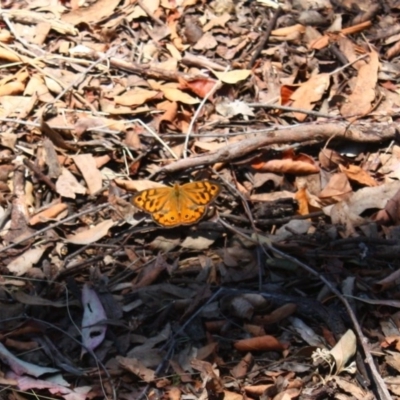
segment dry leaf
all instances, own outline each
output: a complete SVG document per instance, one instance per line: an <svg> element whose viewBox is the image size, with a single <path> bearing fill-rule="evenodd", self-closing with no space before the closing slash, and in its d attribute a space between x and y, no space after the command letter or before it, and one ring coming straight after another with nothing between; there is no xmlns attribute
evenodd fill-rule
<svg viewBox="0 0 400 400"><path fill-rule="evenodd" d="M110 220L105 220L97 225L81 231L75 234L68 235L65 242L81 245L85 245L93 243L99 240L108 234L109 229L114 225L114 221Z"/></svg>
<svg viewBox="0 0 400 400"><path fill-rule="evenodd" d="M375 93L378 76L379 60L378 54L373 50L369 55L369 62L364 64L358 71L356 82L351 94L348 98L346 103L342 106L341 111L342 116L349 118L357 116L361 116L367 114L372 108L372 103L374 100L376 95Z"/></svg>
<svg viewBox="0 0 400 400"><path fill-rule="evenodd" d="M56 182L56 189L58 194L65 197L74 199L76 196L76 194L86 194L86 188L81 185L74 176L74 175L65 168L63 168L62 173L59 177Z"/></svg>
<svg viewBox="0 0 400 400"><path fill-rule="evenodd" d="M116 7L119 3L119 0L98 0L90 6L86 8L78 9L71 12L65 14L61 16L61 19L66 22L77 25L83 22L90 24L98 22L102 19L111 15Z"/></svg>
<svg viewBox="0 0 400 400"><path fill-rule="evenodd" d="M120 96L116 96L114 99L116 103L125 106L134 106L141 105L145 103L149 100L155 97L158 93L157 91L140 88L135 88L126 92Z"/></svg>
<svg viewBox="0 0 400 400"><path fill-rule="evenodd" d="M223 72L213 71L213 73L221 82L229 84L234 84L246 79L251 75L251 70L246 70L242 69L244 70L235 70Z"/></svg>
<svg viewBox="0 0 400 400"><path fill-rule="evenodd" d="M29 224L33 226L34 225L41 223L47 222L47 221L58 217L63 214L64 211L67 210L67 204L65 203L57 203L59 204L54 204L49 207L45 210L31 217L29 221Z"/></svg>
<svg viewBox="0 0 400 400"><path fill-rule="evenodd" d="M234 344L235 349L239 351L281 351L288 347L284 345L277 340L274 336L268 335L264 336L258 337L236 341Z"/></svg>
<svg viewBox="0 0 400 400"><path fill-rule="evenodd" d="M71 157L72 158L82 174L84 178L87 185L89 194L92 195L98 192L102 187L102 176L96 165L96 160L94 159L92 154L82 154Z"/></svg>
<svg viewBox="0 0 400 400"><path fill-rule="evenodd" d="M34 264L38 263L47 247L45 246L41 246L39 247L33 248L26 250L23 254L19 256L8 264L7 268L9 272L14 274L17 276L21 276L28 272L32 268Z"/></svg>
<svg viewBox="0 0 400 400"><path fill-rule="evenodd" d="M292 94L291 98L293 101L292 106L295 108L300 108L308 110L312 110L315 106L316 102L320 100L323 96L328 88L330 83L330 74L319 74L311 77L309 80L304 83ZM303 121L307 118L307 114L295 112L293 114L298 121Z"/></svg>

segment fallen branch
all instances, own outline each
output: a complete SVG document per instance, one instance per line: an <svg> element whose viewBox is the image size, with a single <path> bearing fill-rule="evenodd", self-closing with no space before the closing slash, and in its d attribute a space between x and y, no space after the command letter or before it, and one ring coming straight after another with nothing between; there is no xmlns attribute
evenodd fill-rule
<svg viewBox="0 0 400 400"><path fill-rule="evenodd" d="M161 168L158 172L176 172L185 169L194 168L203 165L210 165L223 162L230 162L236 159L247 155L253 151L258 150L262 147L269 146L273 144L295 143L299 143L307 141L323 141L335 137L335 139L343 139L358 142L373 143L392 139L395 134L396 124L363 124L351 125L349 128L347 123L325 123L320 125L296 126L274 131L248 139L228 144L215 152L203 154L189 158L179 160Z"/></svg>

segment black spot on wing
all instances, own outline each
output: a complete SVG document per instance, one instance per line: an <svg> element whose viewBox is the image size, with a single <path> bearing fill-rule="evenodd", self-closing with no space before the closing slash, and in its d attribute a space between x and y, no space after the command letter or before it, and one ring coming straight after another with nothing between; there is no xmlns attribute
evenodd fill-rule
<svg viewBox="0 0 400 400"><path fill-rule="evenodd" d="M197 199L200 200L206 201L208 200L208 196L203 192L199 192L197 195Z"/></svg>
<svg viewBox="0 0 400 400"><path fill-rule="evenodd" d="M158 204L159 202L153 199L151 200L150 201L149 206L150 206L149 208L153 209L158 206Z"/></svg>

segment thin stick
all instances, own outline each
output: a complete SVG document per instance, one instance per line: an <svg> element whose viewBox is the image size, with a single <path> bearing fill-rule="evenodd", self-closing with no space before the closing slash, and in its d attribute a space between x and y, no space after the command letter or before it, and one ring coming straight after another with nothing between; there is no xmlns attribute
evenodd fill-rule
<svg viewBox="0 0 400 400"><path fill-rule="evenodd" d="M261 52L264 48L271 34L272 30L273 30L280 15L282 11L282 7L278 7L275 12L262 39L258 47L254 53L252 57L247 66L248 70L252 68L255 62L255 61Z"/></svg>
<svg viewBox="0 0 400 400"><path fill-rule="evenodd" d="M56 186L47 175L43 174L37 166L29 161L28 159L24 158L23 161L24 165L28 167L37 177L40 181L44 182L52 191L56 192Z"/></svg>
<svg viewBox="0 0 400 400"><path fill-rule="evenodd" d="M168 145L167 143L163 141L159 135L151 129L139 119L136 119L131 122L136 122L140 124L142 126L158 141L165 147L176 160L178 160L178 157L174 152Z"/></svg>
<svg viewBox="0 0 400 400"><path fill-rule="evenodd" d="M328 118L332 118L333 116L329 114L322 113L317 111L309 110L298 108L287 106L283 106L274 104L260 103L247 103L248 107L261 108L274 109L292 112L299 112L310 115L318 117ZM340 119L344 119L341 116Z"/></svg>
<svg viewBox="0 0 400 400"><path fill-rule="evenodd" d="M188 152L188 147L189 141L194 124L197 119L199 115L201 110L204 106L209 97L211 97L220 86L222 81L218 80L217 80L211 89L206 95L201 102L195 113L192 118L186 134L184 145L183 156L185 158L187 158ZM228 71L229 67L227 67L224 72Z"/></svg>

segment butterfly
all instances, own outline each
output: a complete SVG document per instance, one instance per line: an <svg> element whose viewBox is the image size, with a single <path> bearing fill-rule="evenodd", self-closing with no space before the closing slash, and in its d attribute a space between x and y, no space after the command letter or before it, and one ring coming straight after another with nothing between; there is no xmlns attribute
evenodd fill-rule
<svg viewBox="0 0 400 400"><path fill-rule="evenodd" d="M163 187L144 190L137 193L132 197L132 203L138 208L150 214L154 222L164 227L170 228L182 225L191 225L200 221L205 214L210 203L214 201L221 191L221 185L212 181L204 180L180 185L176 182L173 187Z"/></svg>

